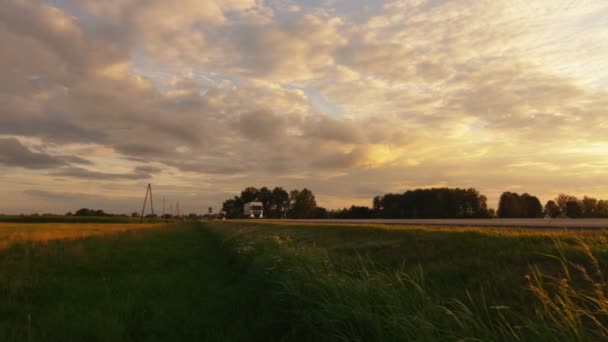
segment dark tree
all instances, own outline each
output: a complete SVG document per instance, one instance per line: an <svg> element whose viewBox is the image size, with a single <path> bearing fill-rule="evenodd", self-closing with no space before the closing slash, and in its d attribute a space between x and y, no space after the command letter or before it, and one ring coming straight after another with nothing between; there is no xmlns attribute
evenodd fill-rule
<svg viewBox="0 0 608 342"><path fill-rule="evenodd" d="M302 191L294 190L290 193L291 201L291 208L289 212L289 217L294 218L303 219L314 218L316 205L315 195L308 189L304 188Z"/></svg>
<svg viewBox="0 0 608 342"><path fill-rule="evenodd" d="M499 202L498 211L497 213L500 218L538 218L543 216L543 206L538 198L527 193L520 195L516 193L508 192L504 192L501 196Z"/></svg>
<svg viewBox="0 0 608 342"><path fill-rule="evenodd" d="M550 200L545 204L544 211L544 215L547 217L555 218L560 216L561 212L558 206L555 201L551 200Z"/></svg>
<svg viewBox="0 0 608 342"><path fill-rule="evenodd" d="M354 206L354 205L349 208L339 209L341 210L335 210L330 212L330 217L338 219L369 219L374 217L374 210L364 206Z"/></svg>
<svg viewBox="0 0 608 342"><path fill-rule="evenodd" d="M222 212L223 210L226 214L226 218L239 218L243 216L243 206L244 204L240 197L235 196L233 199L229 199L225 201L224 202L222 206Z"/></svg>
<svg viewBox="0 0 608 342"><path fill-rule="evenodd" d="M329 218L329 214L327 209L322 207L316 207L315 210L314 218L317 219L325 219Z"/></svg>
<svg viewBox="0 0 608 342"><path fill-rule="evenodd" d="M579 201L576 197L565 194L562 193L557 196L555 200L556 203L559 208L561 213L566 214L567 210L566 205L567 207L567 202L572 201Z"/></svg>
<svg viewBox="0 0 608 342"><path fill-rule="evenodd" d="M467 189L433 188L431 189L420 189L407 191L402 194L387 194L381 197L374 198L373 205L376 212L373 213L374 217L392 218L477 218L488 217L487 199L474 189Z"/></svg>
<svg viewBox="0 0 608 342"><path fill-rule="evenodd" d="M270 212L271 214L271 208L273 203L272 192L267 187L263 187L259 190L257 200L261 202L263 207L263 212L265 217L271 217Z"/></svg>
<svg viewBox="0 0 608 342"><path fill-rule="evenodd" d="M522 206L525 206L525 218L539 218L543 216L543 209L542 205L540 201L537 197L525 193L521 195L521 201L523 201Z"/></svg>
<svg viewBox="0 0 608 342"><path fill-rule="evenodd" d="M287 191L280 187L275 187L272 192L272 202L271 217L276 218L281 218L285 217L290 206L290 197Z"/></svg>
<svg viewBox="0 0 608 342"><path fill-rule="evenodd" d="M583 213L582 215L589 218L598 216L597 215L597 208L598 200L590 197L584 196L581 205L582 203L582 209Z"/></svg>
<svg viewBox="0 0 608 342"><path fill-rule="evenodd" d="M499 203L497 213L498 217L503 218L515 218L522 217L525 211L522 207L522 201L520 200L520 196L516 193L504 192L499 199Z"/></svg>
<svg viewBox="0 0 608 342"><path fill-rule="evenodd" d="M604 200L599 200L596 207L596 216L605 218L608 217L608 201Z"/></svg>
<svg viewBox="0 0 608 342"><path fill-rule="evenodd" d="M582 217L583 211L582 203L580 201L573 199L575 200L570 200L566 202L565 207L565 215L570 218L578 218Z"/></svg>
<svg viewBox="0 0 608 342"><path fill-rule="evenodd" d="M81 208L75 212L75 216L94 216L95 212L96 211L86 208Z"/></svg>
<svg viewBox="0 0 608 342"><path fill-rule="evenodd" d="M241 192L241 194L240 198L243 203L247 203L257 201L259 200L260 190L254 187L249 187L247 188Z"/></svg>

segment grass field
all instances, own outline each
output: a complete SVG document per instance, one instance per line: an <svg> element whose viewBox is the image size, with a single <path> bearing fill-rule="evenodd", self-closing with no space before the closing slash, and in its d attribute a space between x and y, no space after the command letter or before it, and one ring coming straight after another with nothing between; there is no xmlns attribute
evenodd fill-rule
<svg viewBox="0 0 608 342"><path fill-rule="evenodd" d="M140 218L135 218L123 216L72 216L56 215L51 216L43 215L36 216L30 215L31 216L8 215L0 215L0 223L140 223ZM144 220L149 221L149 218ZM156 219L157 223L158 219Z"/></svg>
<svg viewBox="0 0 608 342"><path fill-rule="evenodd" d="M165 224L0 224L0 341L135 341L146 340L279 341L445 341L468 340L507 341L594 341L608 338L608 303L604 273L608 252L608 238L604 232L561 232L452 228L289 225L228 222Z"/></svg>
<svg viewBox="0 0 608 342"><path fill-rule="evenodd" d="M70 223L0 223L0 249L17 243L32 242L44 242L65 239L72 239L111 234L136 229L160 228L158 224L149 224L127 225L120 223L92 223L75 225Z"/></svg>

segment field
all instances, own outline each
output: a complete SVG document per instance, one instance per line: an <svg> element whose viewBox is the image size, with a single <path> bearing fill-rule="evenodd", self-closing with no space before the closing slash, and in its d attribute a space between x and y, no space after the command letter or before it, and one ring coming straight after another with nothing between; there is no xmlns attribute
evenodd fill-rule
<svg viewBox="0 0 608 342"><path fill-rule="evenodd" d="M340 226L314 224L266 224L238 222L198 222L166 224L38 223L0 223L0 341L138 341L142 340L275 341L444 341L471 340L506 341L590 341L608 339L608 303L604 273L608 255L608 237L603 231L577 233L507 229L375 226L366 225Z"/></svg>

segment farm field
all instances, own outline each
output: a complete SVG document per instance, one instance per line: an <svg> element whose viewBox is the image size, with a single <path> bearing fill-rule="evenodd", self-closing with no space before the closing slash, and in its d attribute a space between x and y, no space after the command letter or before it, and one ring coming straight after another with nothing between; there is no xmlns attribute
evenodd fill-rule
<svg viewBox="0 0 608 342"><path fill-rule="evenodd" d="M461 340L583 341L607 339L608 303L603 271L608 260L608 239L603 231L581 232L532 231L517 229L458 228L411 226L337 225L211 221L167 224L0 224L0 341L59 341L76 340L99 341L179 340L238 341L452 341Z"/></svg>
<svg viewBox="0 0 608 342"><path fill-rule="evenodd" d="M493 218L489 219L309 219L307 220L263 219L267 222L276 222L280 223L289 222L295 223L340 224L384 224L399 225L403 226L408 225L442 226L473 227L485 227L530 228L563 229L569 228L580 229L608 229L608 219L602 218L586 218L582 219L552 218L517 219Z"/></svg>
<svg viewBox="0 0 608 342"><path fill-rule="evenodd" d="M0 249L17 243L34 242L45 242L64 239L74 239L116 233L136 229L158 228L160 225L151 223L132 225L127 225L123 223L81 223L76 225L72 223L0 223Z"/></svg>

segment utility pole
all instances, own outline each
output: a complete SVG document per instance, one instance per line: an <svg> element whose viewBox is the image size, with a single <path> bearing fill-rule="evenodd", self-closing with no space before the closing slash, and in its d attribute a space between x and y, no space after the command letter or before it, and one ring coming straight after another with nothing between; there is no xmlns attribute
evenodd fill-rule
<svg viewBox="0 0 608 342"><path fill-rule="evenodd" d="M165 213L165 198L163 195L163 202L162 213L162 217L161 217L163 222L166 222Z"/></svg>
<svg viewBox="0 0 608 342"><path fill-rule="evenodd" d="M148 195L150 199L151 214L154 215L153 200L152 193L152 189L151 184L148 184L146 191L146 193L143 204L140 219L140 223L143 223L144 214L147 201L148 201Z"/></svg>

